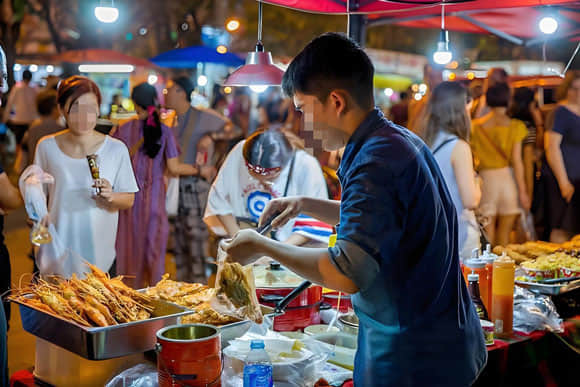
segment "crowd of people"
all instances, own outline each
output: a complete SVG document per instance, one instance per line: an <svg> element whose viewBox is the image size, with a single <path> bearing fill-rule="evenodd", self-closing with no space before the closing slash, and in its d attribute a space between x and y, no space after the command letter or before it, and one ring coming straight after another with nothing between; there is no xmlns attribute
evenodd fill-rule
<svg viewBox="0 0 580 387"><path fill-rule="evenodd" d="M235 90L230 102L218 89L210 110L192 106L193 81L184 75L169 80L162 96L147 82L134 86L131 95L137 117L104 134L96 130L102 102L99 87L87 77L74 76L61 80L56 91L49 87L39 93L30 86L31 74L25 70L22 81L10 91L3 119L14 135L26 165L34 165L55 179L44 188L48 214L61 250L49 244L34 247L33 255L40 274L72 275L86 272L85 260L110 273L124 275L136 289L157 283L164 272L171 226L177 280L207 283L209 257L216 257L217 243L226 239L225 250L236 259L252 258L259 253L274 256L303 276L345 292L361 292L356 302L365 314L361 324L364 358L377 358L373 345L393 335L391 310L400 310L395 299L378 299L380 294L415 294L393 275L417 276L405 266L391 262L390 250L416 257L421 270L440 271L426 259L434 254L446 255L448 267L455 267L454 254L465 260L486 240L493 245L504 245L517 237L518 228L529 227L529 211L545 226L545 238L558 242L580 232L580 149L580 75L570 72L562 84L559 103L547 117L541 114L532 88L512 88L504 69L491 69L479 95L459 82L443 82L432 67L426 71L427 94L419 103L406 95L391 111L395 125L373 106L372 65L364 52L340 35L329 34L314 40L292 63L285 76L284 90L293 100L275 91L263 95L254 115L246 89ZM23 205L23 198L0 164L0 263L2 294L10 287L10 263L2 232L4 214ZM308 108L331 129L321 142L326 152L317 159L304 149L313 146L301 132L301 110ZM286 249L239 230L256 227L265 217L279 212L271 238L287 245L320 247L312 250ZM465 285L429 283L462 307L464 318L472 319ZM324 255L333 225L338 224L339 244ZM451 227L457 227L458 253L445 243ZM483 360L480 356L466 369L465 380L474 377ZM347 63L329 63L336 51L348 55ZM92 175L86 156L94 154L99 176ZM418 309L397 317L411 324ZM446 313L436 301L425 307L435 313ZM310 81L320 78L327 84L322 92ZM357 80L343 77L357 64ZM367 376L371 380L382 373L375 365ZM328 182L341 178L342 193ZM429 247L419 254L415 246L423 241ZM303 258L309 256L322 267L314 268ZM458 359L466 353L456 339ZM436 219L425 215L439 211L445 216ZM20 185L26 185L30 173L24 172ZM167 122L163 108L175 112ZM441 332L456 335L441 322ZM382 323L380 328L372 328L376 318ZM9 306L0 310L9 319ZM338 177L326 169L336 170L340 161ZM332 76L322 70L337 68ZM323 102L309 106L313 97ZM402 127L407 125L418 137ZM342 203L329 201L341 197Z"/></svg>
<svg viewBox="0 0 580 387"><path fill-rule="evenodd" d="M477 79L468 85L457 82L443 82L435 75L431 66L426 66L425 79L431 85L424 98L418 101L408 99L407 92L401 93L401 100L387 111L393 122L409 128L422 137L436 158L445 178L456 208L460 226L460 250L462 259L469 258L474 248L481 248L481 243L489 243L493 246L517 242L535 235L540 239L558 242L569 240L571 236L580 231L577 199L574 195L578 182L576 160L579 142L574 128L578 127L580 91L576 88L580 82L580 74L570 71L559 87L557 104L539 109L537 91L527 87L512 88L507 72L500 68L492 68L483 83Z"/></svg>
<svg viewBox="0 0 580 387"><path fill-rule="evenodd" d="M133 287L140 288L157 283L166 270L166 257L170 228L177 280L205 283L208 279L207 257L216 257L217 242L244 227L254 227L265 205L273 198L290 195L309 195L328 198L326 180L318 160L304 150L304 141L298 136L300 117L291 107L291 101L277 92L265 93L258 104L255 119L251 119L244 105L249 95L244 91L235 93L230 104L218 88L213 105L216 109L203 109L192 106L192 94L196 86L189 77L181 76L168 81L162 96L152 85L145 83L134 86L131 95L136 117L115 127L106 135L96 128L102 102L99 87L87 77L75 76L61 80L57 92L51 88L38 91L29 84L29 73L25 70L22 82L16 85L10 95L22 93L25 87L32 89L28 103L21 101L20 106L34 107L35 119L22 128L17 151L25 160L23 167L15 167L12 176L33 163L54 178L54 183L46 186L47 207L61 250L42 245L33 249L34 271L68 276L83 272L85 260L112 274L122 273ZM275 237L293 244L326 243L332 227L302 216L294 226L276 233ZM100 178L94 179L89 172L86 155L96 154ZM16 107L8 105L5 112L6 120L12 129ZM171 119L165 119L165 111L174 111ZM10 285L9 277L3 287L6 291ZM20 101L23 97L8 97Z"/></svg>
<svg viewBox="0 0 580 387"><path fill-rule="evenodd" d="M132 89L131 98L135 107L135 118L116 126L107 135L98 130L97 121L101 115L102 97L98 85L87 77L74 76L61 80L57 89L38 90L30 85L29 72L25 71L22 80L10 91L4 117L13 135L18 133L17 150L24 165L0 170L0 227L5 213L27 204L27 210L37 204L27 187L40 173L50 175L53 181L42 188L48 217L36 220L29 212L28 222L54 226L51 243L33 246L34 271L41 275L54 274L69 277L86 271L86 261L113 275L122 273L132 287L141 288L158 283L165 271L167 248L171 226L177 280L208 283L208 255L215 258L218 240L234 235L241 227L256 227L260 214L270 199L290 195L307 195L329 198L319 161L302 148L302 142L294 131L295 114L291 112L290 101L272 93L265 96L258 107L257 121L241 129L217 110L192 107L192 95L196 86L188 76L171 78L161 96L149 83L138 84ZM333 228L302 215L290 228L272 233L272 237L296 245L316 243L326 245ZM1 288L3 295L11 286L9 254L0 228ZM23 109L29 109L30 120L20 122L15 117L23 116ZM23 170L20 179L21 192L11 181ZM94 158L97 176L86 158ZM7 302L3 310L9 322L10 308ZM234 97L233 108L239 102Z"/></svg>

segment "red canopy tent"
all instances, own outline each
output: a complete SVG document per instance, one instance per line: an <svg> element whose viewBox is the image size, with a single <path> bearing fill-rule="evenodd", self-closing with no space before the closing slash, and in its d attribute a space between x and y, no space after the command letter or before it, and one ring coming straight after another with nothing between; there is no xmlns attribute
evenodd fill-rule
<svg viewBox="0 0 580 387"><path fill-rule="evenodd" d="M303 11L316 13L337 14L354 14L358 13L369 14L397 14L407 16L413 15L434 14L439 12L442 1L424 0L258 0L263 2ZM450 11L462 11L539 6L573 3L578 1L572 0L504 0L500 1L496 0L449 0L444 2Z"/></svg>
<svg viewBox="0 0 580 387"><path fill-rule="evenodd" d="M518 44L531 45L542 42L548 37L540 32L538 28L538 22L544 14L543 9L536 7L519 7L490 10L470 11L453 11L446 13L445 24L447 29L453 31L476 33L492 33ZM548 39L569 39L580 35L580 6L577 2L567 6L554 6L552 11L559 21L558 31ZM412 16L407 18L395 17L389 17L374 14L368 16L368 26L387 24L394 24L407 27L418 28L440 28L440 19L439 15L434 16L430 15Z"/></svg>
<svg viewBox="0 0 580 387"><path fill-rule="evenodd" d="M545 37L537 29L537 22L542 12L538 7L550 5L561 16L560 26L556 34L549 38L554 39L572 39L580 34L580 7L577 0L445 0L446 24L447 29L464 32L492 33L516 43L529 45L544 41ZM440 24L441 1L423 0L263 0L263 2L308 12L332 14L366 14L367 25L393 24L421 28L439 28Z"/></svg>

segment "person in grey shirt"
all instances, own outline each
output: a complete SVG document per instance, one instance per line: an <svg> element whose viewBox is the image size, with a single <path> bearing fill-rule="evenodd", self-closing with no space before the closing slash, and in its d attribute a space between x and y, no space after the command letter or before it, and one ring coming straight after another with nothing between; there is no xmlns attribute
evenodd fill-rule
<svg viewBox="0 0 580 387"><path fill-rule="evenodd" d="M205 258L207 254L209 233L203 219L211 182L216 175L215 160L215 138L219 138L221 133L230 129L231 125L228 119L209 109L199 109L191 106L191 95L194 89L194 83L187 77L179 77L168 82L165 97L166 107L175 111L177 116L176 122L173 126L174 133L181 149L180 161L194 166L197 171L195 175L180 177L179 186L179 198L178 211L175 221L175 257L178 281L182 281L203 283L207 282L205 271Z"/></svg>

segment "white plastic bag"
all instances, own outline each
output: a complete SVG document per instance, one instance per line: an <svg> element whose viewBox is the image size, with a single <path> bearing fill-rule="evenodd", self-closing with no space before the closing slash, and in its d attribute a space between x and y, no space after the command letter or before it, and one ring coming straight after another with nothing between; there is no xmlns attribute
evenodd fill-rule
<svg viewBox="0 0 580 387"><path fill-rule="evenodd" d="M25 169L19 179L19 186L28 216L33 222L38 222L48 215L47 203L47 199L44 191L43 184L54 184L54 179L51 175L46 173L37 165L31 165Z"/></svg>
<svg viewBox="0 0 580 387"><path fill-rule="evenodd" d="M516 285L514 295L513 330L528 334L537 330L545 330L555 332L562 332L562 320L556 310L556 308L550 297L543 295L535 294L524 288L517 286Z"/></svg>
<svg viewBox="0 0 580 387"><path fill-rule="evenodd" d="M38 229L40 224L47 229L47 232L50 236L50 242L40 245L36 260L41 275L57 275L68 277L74 273L80 273L85 271L84 259L64 245L58 235L55 226L50 220L50 216L47 206L47 198L45 194L43 184L54 184L54 178L50 175L46 173L37 165L31 165L24 170L19 180L19 186L25 205L28 217L35 223L33 230Z"/></svg>
<svg viewBox="0 0 580 387"><path fill-rule="evenodd" d="M291 350L297 342L271 330L266 330L267 323L259 325L253 324L249 331L241 337L231 342L229 346L224 349L224 369L222 375L222 387L243 387L243 367L245 358L250 350L250 342L254 339L264 340L266 352L273 358L273 378L275 387L289 386L310 387L319 379L328 358L333 350L332 346L310 338L300 341L301 350L296 352L296 357L285 360L279 357L279 353Z"/></svg>
<svg viewBox="0 0 580 387"><path fill-rule="evenodd" d="M520 220L521 228L525 237L526 241L537 241L537 236L534 223L533 215L529 211L527 212L522 209L520 216Z"/></svg>
<svg viewBox="0 0 580 387"><path fill-rule="evenodd" d="M179 196L179 177L173 177L169 178L166 195L166 211L168 216L176 216L178 212Z"/></svg>
<svg viewBox="0 0 580 387"><path fill-rule="evenodd" d="M158 375L157 368L153 365L149 363L144 364L139 364L122 372L107 383L105 387L158 387Z"/></svg>

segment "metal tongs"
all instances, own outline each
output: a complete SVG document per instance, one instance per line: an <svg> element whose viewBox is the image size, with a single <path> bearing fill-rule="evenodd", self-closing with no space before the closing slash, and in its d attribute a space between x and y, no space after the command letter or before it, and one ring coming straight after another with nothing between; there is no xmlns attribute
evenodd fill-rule
<svg viewBox="0 0 580 387"><path fill-rule="evenodd" d="M313 284L309 281L303 281L300 285L278 302L275 307L274 314L276 316L283 315L288 305L301 293ZM269 232L272 228L272 221L280 214L276 214L270 218L261 226L257 227L256 232L263 235Z"/></svg>
<svg viewBox="0 0 580 387"><path fill-rule="evenodd" d="M280 214L275 214L275 215L268 219L262 226L258 226L255 231L261 235L264 235L268 233L268 232L272 230L272 224L273 220Z"/></svg>

